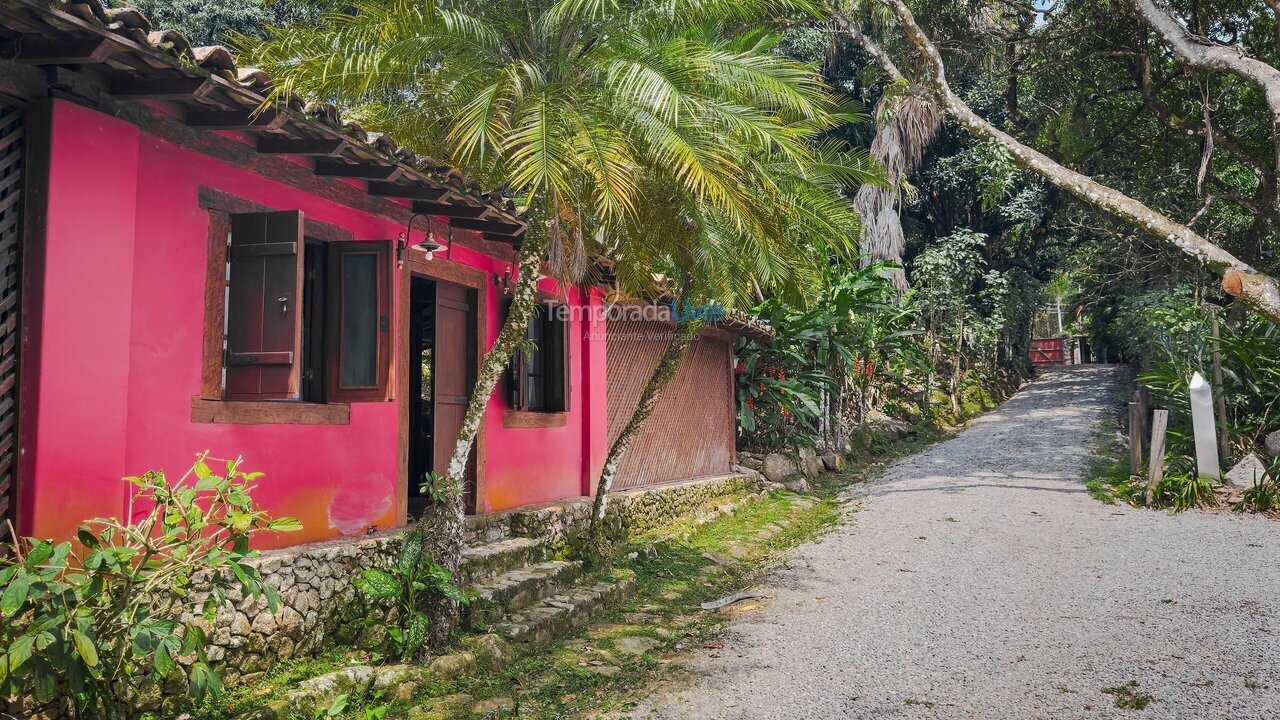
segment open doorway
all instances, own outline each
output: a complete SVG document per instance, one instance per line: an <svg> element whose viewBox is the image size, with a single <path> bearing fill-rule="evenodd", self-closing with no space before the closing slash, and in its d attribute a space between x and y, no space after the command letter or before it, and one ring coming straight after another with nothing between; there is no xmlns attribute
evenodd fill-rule
<svg viewBox="0 0 1280 720"><path fill-rule="evenodd" d="M409 311L408 414L408 511L411 516L419 516L430 501L430 496L420 488L423 480L431 471L443 476L459 433L475 378L476 364L476 290L461 285L415 275L411 279ZM474 446L466 474L466 512L474 514L476 505L476 454Z"/></svg>

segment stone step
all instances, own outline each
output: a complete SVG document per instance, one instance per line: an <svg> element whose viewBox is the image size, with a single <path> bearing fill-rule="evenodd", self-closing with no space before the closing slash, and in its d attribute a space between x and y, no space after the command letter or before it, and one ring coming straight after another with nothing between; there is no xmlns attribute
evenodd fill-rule
<svg viewBox="0 0 1280 720"><path fill-rule="evenodd" d="M546 560L550 551L547 543L538 539L521 537L504 539L479 545L468 546L462 550L458 581L462 585L473 584L517 568L538 563Z"/></svg>
<svg viewBox="0 0 1280 720"><path fill-rule="evenodd" d="M557 560L514 569L483 581L472 587L473 597L466 609L466 619L469 629L479 629L500 621L509 612L523 609L541 600L565 592L582 574L582 564L574 561Z"/></svg>
<svg viewBox="0 0 1280 720"><path fill-rule="evenodd" d="M505 620L496 624L492 631L514 643L536 648L562 638L587 624L595 617L610 611L625 600L636 587L635 574L627 569L614 572L612 577L590 583L575 586L564 592L550 597L531 607L508 614Z"/></svg>

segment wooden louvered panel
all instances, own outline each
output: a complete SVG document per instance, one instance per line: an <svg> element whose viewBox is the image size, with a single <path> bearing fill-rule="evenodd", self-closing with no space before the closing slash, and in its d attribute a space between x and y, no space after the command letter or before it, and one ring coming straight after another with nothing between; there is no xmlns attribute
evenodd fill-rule
<svg viewBox="0 0 1280 720"><path fill-rule="evenodd" d="M729 349L725 342L699 335L694 341L684 362L659 401L654 413L639 434L620 466L615 488L622 489L729 472L732 460L735 420L731 403ZM607 339L607 392L609 443L613 443L629 420L642 390L670 339L671 327L661 323L638 321L617 321L609 323Z"/></svg>
<svg viewBox="0 0 1280 720"><path fill-rule="evenodd" d="M23 142L23 114L20 109L0 104L0 541L8 540L10 524L15 518L17 481L14 453L17 443L17 415L19 323L21 283L20 224L22 204Z"/></svg>

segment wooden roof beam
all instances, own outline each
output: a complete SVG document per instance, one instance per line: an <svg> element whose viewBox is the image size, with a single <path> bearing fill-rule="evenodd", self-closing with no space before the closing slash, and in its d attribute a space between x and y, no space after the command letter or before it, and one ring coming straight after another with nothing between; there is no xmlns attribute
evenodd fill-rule
<svg viewBox="0 0 1280 720"><path fill-rule="evenodd" d="M197 77L189 77L154 79L146 79L130 77L115 78L111 83L109 92L114 97L124 99L191 100L202 98L209 94L215 87L207 78Z"/></svg>
<svg viewBox="0 0 1280 720"><path fill-rule="evenodd" d="M208 130L272 130L279 129L289 117L286 113L267 109L260 111L231 110L227 111L191 111L187 113L185 122L188 126Z"/></svg>
<svg viewBox="0 0 1280 720"><path fill-rule="evenodd" d="M494 235L505 236L509 238L521 235L526 231L525 226L492 220L486 220L463 218L457 218L450 221L450 224L456 228L463 229L475 230Z"/></svg>
<svg viewBox="0 0 1280 720"><path fill-rule="evenodd" d="M120 46L108 38L95 38L68 40L49 39L39 36L24 35L7 46L5 54L12 57L19 63L34 65L72 65L99 64L120 50Z"/></svg>
<svg viewBox="0 0 1280 720"><path fill-rule="evenodd" d="M490 209L484 206L473 206L435 202L414 202L413 207L414 212L452 218L478 219Z"/></svg>
<svg viewBox="0 0 1280 720"><path fill-rule="evenodd" d="M512 246L515 249L519 249L523 241L523 234L514 236L508 235L501 235L487 232L482 234L483 239L491 242L500 243Z"/></svg>
<svg viewBox="0 0 1280 720"><path fill-rule="evenodd" d="M403 168L396 165L385 166L360 163L355 165L327 158L322 158L316 161L315 171L317 175L332 177L362 179L389 182L399 177L403 172Z"/></svg>
<svg viewBox="0 0 1280 720"><path fill-rule="evenodd" d="M449 190L442 188L428 187L420 185L403 185L392 182L386 182L370 181L367 188L368 193L375 196L425 201L426 202L438 202L450 194Z"/></svg>
<svg viewBox="0 0 1280 720"><path fill-rule="evenodd" d="M342 154L350 145L348 141L340 139L299 139L276 137L261 137L257 144L257 151L262 154L299 156L330 157Z"/></svg>

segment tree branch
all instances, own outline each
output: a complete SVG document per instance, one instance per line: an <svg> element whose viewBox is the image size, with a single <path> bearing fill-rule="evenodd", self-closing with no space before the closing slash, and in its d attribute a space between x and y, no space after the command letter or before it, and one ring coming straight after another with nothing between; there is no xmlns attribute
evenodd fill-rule
<svg viewBox="0 0 1280 720"><path fill-rule="evenodd" d="M833 19L839 30L861 45L866 52L872 56L879 64L891 81L905 81L904 77L888 54L880 45L856 27L845 17L837 13L833 13Z"/></svg>
<svg viewBox="0 0 1280 720"><path fill-rule="evenodd" d="M1153 80L1150 69L1150 57L1144 54L1139 58L1138 68L1134 70L1144 103L1160 118L1173 129L1203 137L1206 131L1211 132L1215 146L1220 146L1228 152L1238 161L1246 165L1260 178L1267 179L1274 171L1268 167L1242 145L1240 141L1220 126L1215 125L1205 126L1174 115L1166 104L1158 98L1158 93L1174 79L1175 75L1165 79L1157 86Z"/></svg>
<svg viewBox="0 0 1280 720"><path fill-rule="evenodd" d="M972 111L951 89L946 79L945 65L939 53L902 0L881 0L897 17L910 43L922 55L925 74L923 79L936 103L975 136L999 143L1007 148L1019 165L1041 176L1084 202L1121 220L1141 228L1199 261L1222 276L1224 290L1274 322L1280 323L1280 284L1192 230L1118 191L1059 164L1050 158L995 127Z"/></svg>
<svg viewBox="0 0 1280 720"><path fill-rule="evenodd" d="M1155 0L1132 0L1134 7L1143 23L1157 33L1185 67L1231 74L1262 89L1271 113L1273 144L1273 167L1280 170L1280 70L1247 54L1243 48L1217 44L1195 36L1164 8L1156 4ZM1280 208L1280 197L1276 197L1276 205Z"/></svg>

